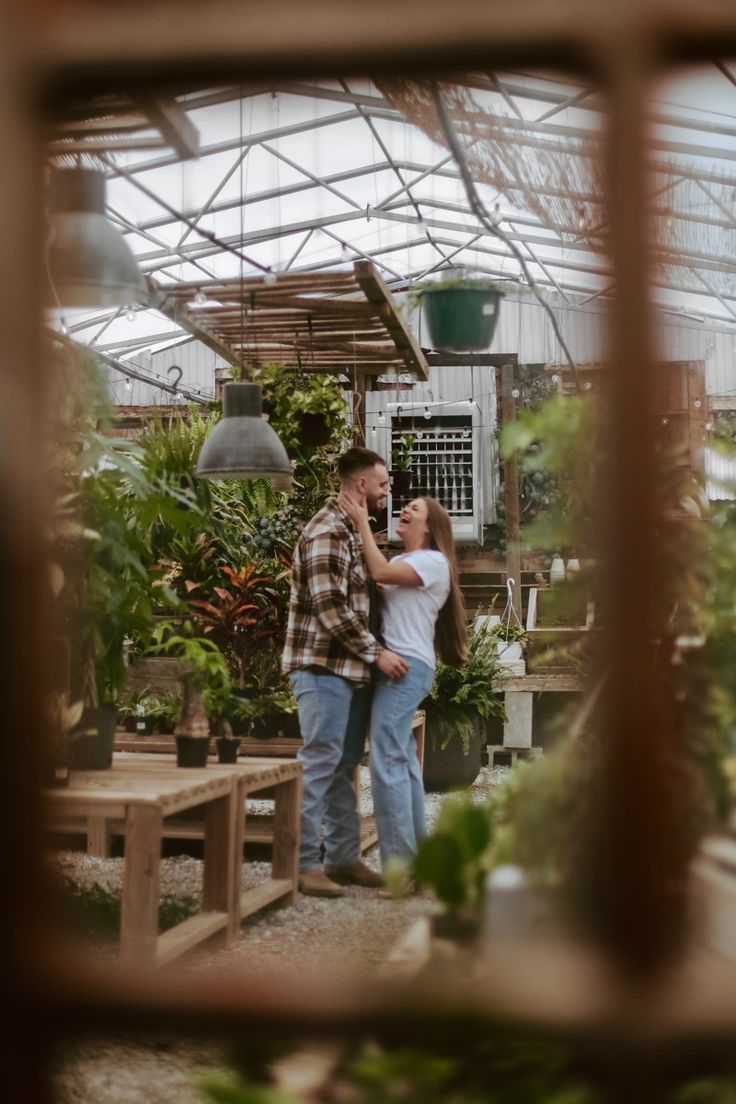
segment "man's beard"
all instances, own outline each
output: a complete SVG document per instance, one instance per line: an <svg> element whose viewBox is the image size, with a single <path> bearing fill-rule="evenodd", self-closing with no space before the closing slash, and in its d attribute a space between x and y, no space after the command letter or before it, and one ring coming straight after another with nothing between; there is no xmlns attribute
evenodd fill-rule
<svg viewBox="0 0 736 1104"><path fill-rule="evenodd" d="M367 495L366 496L366 505L369 513L378 513L385 507L387 500L386 496L382 495L377 498Z"/></svg>

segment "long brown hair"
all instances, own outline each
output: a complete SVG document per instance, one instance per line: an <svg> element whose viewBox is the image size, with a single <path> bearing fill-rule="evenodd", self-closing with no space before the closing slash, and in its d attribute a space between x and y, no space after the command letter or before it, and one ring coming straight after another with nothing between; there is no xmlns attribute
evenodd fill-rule
<svg viewBox="0 0 736 1104"><path fill-rule="evenodd" d="M465 611L459 583L451 521L447 511L431 496L423 496L427 509L427 523L429 547L442 553L448 561L450 573L450 590L447 598L439 613L435 629L435 645L441 660L449 666L459 667L463 665L467 658L467 644Z"/></svg>

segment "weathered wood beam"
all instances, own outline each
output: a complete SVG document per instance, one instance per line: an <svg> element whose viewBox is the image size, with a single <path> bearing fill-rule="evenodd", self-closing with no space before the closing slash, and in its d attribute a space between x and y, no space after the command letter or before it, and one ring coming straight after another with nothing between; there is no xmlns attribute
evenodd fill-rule
<svg viewBox="0 0 736 1104"><path fill-rule="evenodd" d="M199 133L184 110L175 100L162 96L143 97L140 102L150 120L159 130L167 145L171 146L182 160L186 160L197 157L200 151Z"/></svg>
<svg viewBox="0 0 736 1104"><path fill-rule="evenodd" d="M238 365L240 361L238 355L232 347L221 340L218 334L196 319L182 303L170 297L165 290L159 287L149 278L149 296L148 305L173 321L182 329L211 349L232 365Z"/></svg>
<svg viewBox="0 0 736 1104"><path fill-rule="evenodd" d="M375 305L386 309L382 319L384 324L406 366L406 370L426 380L429 374L427 362L421 349L410 330L397 311L391 292L371 262L364 260L354 262L355 276L367 300Z"/></svg>

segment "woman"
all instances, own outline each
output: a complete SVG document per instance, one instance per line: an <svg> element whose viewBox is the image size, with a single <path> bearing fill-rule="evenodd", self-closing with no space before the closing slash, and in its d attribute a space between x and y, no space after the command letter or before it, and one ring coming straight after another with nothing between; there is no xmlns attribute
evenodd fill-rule
<svg viewBox="0 0 736 1104"><path fill-rule="evenodd" d="M444 663L460 667L466 658L465 616L457 575L450 517L432 497L415 498L402 510L396 531L406 550L388 562L378 548L370 528L367 510L343 491L337 503L355 523L362 538L368 570L375 581L382 586L384 600L383 633L386 646L406 659L408 671L402 678L390 679L379 673L375 684L370 727L370 763L375 817L384 872L389 859L397 858L408 864L416 854L418 841L426 834L423 781L412 731L412 715L433 686L436 647Z"/></svg>

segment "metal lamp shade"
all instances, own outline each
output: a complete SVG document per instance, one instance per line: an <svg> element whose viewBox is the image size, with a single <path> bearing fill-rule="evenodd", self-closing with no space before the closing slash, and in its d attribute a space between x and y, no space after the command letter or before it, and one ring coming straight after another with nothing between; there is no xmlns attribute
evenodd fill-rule
<svg viewBox="0 0 736 1104"><path fill-rule="evenodd" d="M196 472L199 477L214 479L270 479L275 490L289 491L292 481L292 468L285 449L275 431L262 417L262 401L261 386L249 383L228 383L223 388L223 417L208 435L200 451Z"/></svg>
<svg viewBox="0 0 736 1104"><path fill-rule="evenodd" d="M142 300L146 294L146 286L134 255L120 233L105 216L105 175L94 170L75 168L53 170L50 181L49 200L51 228L48 262L52 288L49 305L68 307L126 306Z"/></svg>

